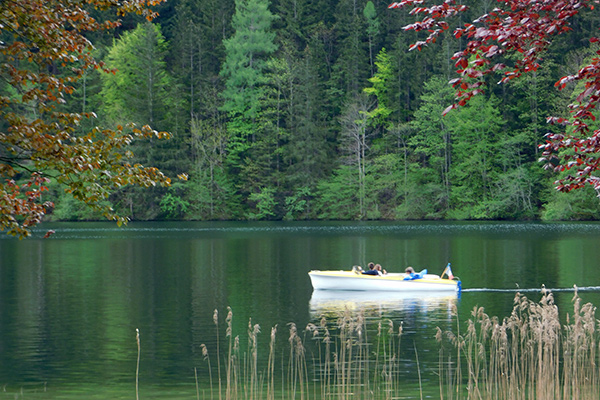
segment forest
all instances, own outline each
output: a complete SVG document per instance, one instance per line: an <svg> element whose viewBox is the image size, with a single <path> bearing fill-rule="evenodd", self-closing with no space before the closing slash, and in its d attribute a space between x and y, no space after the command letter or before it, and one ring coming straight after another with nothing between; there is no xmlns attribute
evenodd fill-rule
<svg viewBox="0 0 600 400"><path fill-rule="evenodd" d="M125 16L122 25L108 34L89 34L96 56L117 73L88 70L61 107L67 112L96 112L97 120L84 120L79 128L82 133L93 128L90 124L121 126L130 121L172 134L170 140L136 140L131 148L139 164L157 167L169 177L186 174L187 180L175 180L170 187L123 187L111 194L108 200L116 211L134 220L421 220L430 219L477 220L583 220L600 218L600 202L593 186L563 194L554 188L559 175L542 167L539 146L552 127L545 122L549 116L570 117L563 114L582 88L574 83L559 91L554 85L561 77L579 69L599 48L588 40L600 28L600 13L588 9L574 18L571 32L554 39L538 70L518 80L501 84L492 76L486 82L484 93L473 98L466 106L441 114L455 100L455 90L448 82L457 76L451 56L465 44L447 31L435 43L419 51L409 49L422 35L401 29L414 18L405 10L388 9L388 2L356 0L170 0L156 7L159 15L150 23L140 16ZM94 220L100 217L67 194L58 182L49 186L56 207L46 216L53 220ZM469 11L456 17L456 24L490 11L495 2L466 0Z"/></svg>

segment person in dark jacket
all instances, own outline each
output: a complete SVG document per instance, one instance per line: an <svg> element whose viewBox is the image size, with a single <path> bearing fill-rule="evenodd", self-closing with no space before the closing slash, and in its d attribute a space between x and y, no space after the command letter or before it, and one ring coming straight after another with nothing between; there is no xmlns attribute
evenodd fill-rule
<svg viewBox="0 0 600 400"><path fill-rule="evenodd" d="M362 274L369 275L380 275L379 270L378 272L375 268L375 264L373 262L369 262L368 265L369 270L362 272Z"/></svg>

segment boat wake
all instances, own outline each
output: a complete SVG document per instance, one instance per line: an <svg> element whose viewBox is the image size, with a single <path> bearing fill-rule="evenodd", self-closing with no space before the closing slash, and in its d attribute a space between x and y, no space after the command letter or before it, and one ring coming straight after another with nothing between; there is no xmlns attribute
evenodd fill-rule
<svg viewBox="0 0 600 400"><path fill-rule="evenodd" d="M542 292L542 290L553 292L573 292L577 290L579 292L589 292L600 291L600 286L585 286L581 287L577 286L578 287L562 288L518 288L506 289L484 288L463 288L462 291L463 293L468 292L490 292L511 293L522 292L520 293Z"/></svg>

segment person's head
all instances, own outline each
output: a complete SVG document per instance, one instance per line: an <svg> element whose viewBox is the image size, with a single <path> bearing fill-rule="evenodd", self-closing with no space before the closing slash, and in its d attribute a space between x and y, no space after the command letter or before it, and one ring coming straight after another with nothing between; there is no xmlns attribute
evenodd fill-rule
<svg viewBox="0 0 600 400"><path fill-rule="evenodd" d="M415 272L413 268L410 266L406 268L405 273L410 274Z"/></svg>
<svg viewBox="0 0 600 400"><path fill-rule="evenodd" d="M380 264L376 264L375 267L376 270L381 271L382 271L382 268Z"/></svg>
<svg viewBox="0 0 600 400"><path fill-rule="evenodd" d="M369 270L373 270L375 268L375 264L373 262L369 262L368 265Z"/></svg>

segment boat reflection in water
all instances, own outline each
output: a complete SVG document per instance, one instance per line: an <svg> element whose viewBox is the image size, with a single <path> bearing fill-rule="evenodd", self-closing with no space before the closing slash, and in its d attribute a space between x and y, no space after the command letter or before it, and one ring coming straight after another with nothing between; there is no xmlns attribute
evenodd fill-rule
<svg viewBox="0 0 600 400"><path fill-rule="evenodd" d="M448 331L456 319L456 308L460 298L460 292L372 291L313 290L309 305L310 317L314 330L319 330L311 344L320 350L312 349L313 354L328 354L330 360L344 360L344 369L352 379L346 381L336 374L328 378L341 381L343 387L352 386L347 392L356 394L356 398L389 398L389 393L381 397L375 396L360 385L369 382L369 390L381 393L386 391L375 383L380 376L385 376L398 387L402 386L402 397L395 398L415 399L439 395L437 373L439 369L439 345L436 338L437 329ZM315 368L318 377L327 376L327 369L320 365ZM327 345L329 339L335 344ZM332 367L328 367L332 371L338 371Z"/></svg>
<svg viewBox="0 0 600 400"><path fill-rule="evenodd" d="M390 318L397 317L403 319L411 314L436 314L430 316L437 320L451 317L452 309L460 299L460 292L399 292L365 291L321 290L314 290L309 305L310 314L312 318L318 318L324 316L328 318L348 312L353 314L360 313L374 317L383 317Z"/></svg>

